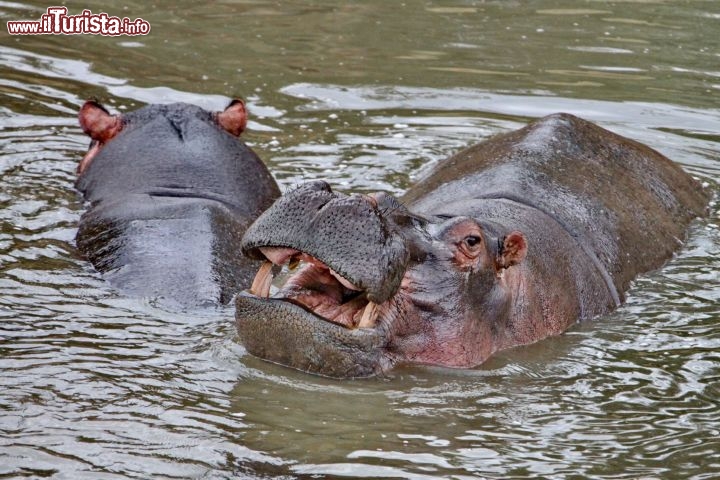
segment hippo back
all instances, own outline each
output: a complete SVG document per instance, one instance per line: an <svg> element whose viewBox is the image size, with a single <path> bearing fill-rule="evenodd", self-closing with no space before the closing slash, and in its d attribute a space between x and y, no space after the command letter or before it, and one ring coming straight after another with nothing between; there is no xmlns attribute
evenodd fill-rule
<svg viewBox="0 0 720 480"><path fill-rule="evenodd" d="M77 237L78 247L111 284L130 295L152 297L173 308L194 308L227 303L234 294L249 286L258 264L242 255L237 245L247 226L228 209L217 202L201 199L174 198L170 197L157 199L149 196L136 195L123 197L118 203L107 203L84 214Z"/></svg>
<svg viewBox="0 0 720 480"><path fill-rule="evenodd" d="M465 150L442 162L402 198L403 202L414 211L432 215L460 215L477 216L475 199L500 199L528 206L551 217L608 273L619 295L627 289L631 280L638 274L657 268L672 255L682 241L688 222L703 213L709 194L676 164L652 149L569 114L555 114L536 121L520 130L498 136Z"/></svg>

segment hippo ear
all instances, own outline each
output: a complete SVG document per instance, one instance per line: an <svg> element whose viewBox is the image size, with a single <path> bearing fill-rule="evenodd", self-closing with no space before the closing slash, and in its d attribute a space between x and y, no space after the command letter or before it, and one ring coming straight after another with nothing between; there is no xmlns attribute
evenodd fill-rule
<svg viewBox="0 0 720 480"><path fill-rule="evenodd" d="M527 253L527 242L525 237L520 231L513 231L502 239L497 259L497 265L498 269L505 268L518 264L523 261Z"/></svg>
<svg viewBox="0 0 720 480"><path fill-rule="evenodd" d="M95 101L89 100L84 103L79 112L79 121L84 133L88 135L94 140L103 143L105 143L117 135L122 128L122 123L121 118L117 115L111 115L102 105Z"/></svg>
<svg viewBox="0 0 720 480"><path fill-rule="evenodd" d="M248 117L244 102L239 99L234 99L223 112L216 112L216 120L221 127L229 133L235 136L240 136L247 126L247 117Z"/></svg>

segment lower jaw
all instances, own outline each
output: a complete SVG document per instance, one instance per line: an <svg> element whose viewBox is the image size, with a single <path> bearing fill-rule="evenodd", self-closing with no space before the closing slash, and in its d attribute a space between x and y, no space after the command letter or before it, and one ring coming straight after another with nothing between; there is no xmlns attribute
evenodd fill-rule
<svg viewBox="0 0 720 480"><path fill-rule="evenodd" d="M314 374L337 378L356 378L376 375L390 368L391 362L385 352L386 338L379 330L366 328L350 329L323 320L299 306L283 300L261 298L240 294L236 300L236 325L241 342L250 354L269 361Z"/></svg>

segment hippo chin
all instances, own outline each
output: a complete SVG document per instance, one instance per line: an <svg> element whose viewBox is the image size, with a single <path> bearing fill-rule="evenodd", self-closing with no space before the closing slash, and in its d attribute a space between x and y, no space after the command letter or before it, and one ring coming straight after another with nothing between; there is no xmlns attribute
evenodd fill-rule
<svg viewBox="0 0 720 480"><path fill-rule="evenodd" d="M248 225L279 196L279 189L269 172L254 152L238 139L247 124L247 113L243 101L235 100L222 112L209 112L189 104L151 105L123 115L111 115L100 104L90 101L85 103L79 113L80 125L92 140L89 150L78 166L77 187L89 203L89 210L82 216L76 242L81 251L113 286L130 295L154 297L164 305L183 309L227 303L235 292L248 287L260 263L241 256L240 241Z"/></svg>
<svg viewBox="0 0 720 480"><path fill-rule="evenodd" d="M249 292L236 298L236 321L240 339L250 354L308 372L335 377L360 377L378 374L397 364L428 364L455 367L476 367L497 351L562 333L573 323L607 313L619 305L633 277L661 266L679 246L690 220L704 214L709 194L682 169L654 150L569 114L555 114L467 149L438 164L433 171L398 200L386 194L346 195L334 191L324 182L307 183L281 197L246 232L241 248L249 257L265 260ZM272 271L287 263L291 267L302 264L270 298Z"/></svg>

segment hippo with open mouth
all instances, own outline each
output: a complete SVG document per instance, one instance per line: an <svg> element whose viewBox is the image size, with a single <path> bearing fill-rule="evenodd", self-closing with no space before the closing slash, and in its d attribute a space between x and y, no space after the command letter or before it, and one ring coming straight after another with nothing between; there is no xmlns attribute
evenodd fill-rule
<svg viewBox="0 0 720 480"><path fill-rule="evenodd" d="M620 305L634 276L661 266L681 244L689 221L703 214L710 194L674 163L652 149L569 114L554 114L465 150L440 163L399 200L385 193L343 195L321 181L304 184L282 196L247 229L241 248L250 257L264 261L249 292L236 298L236 322L241 342L254 356L316 374L342 378L372 376L399 364L426 364L453 367L476 367L498 350L531 343L562 332L576 322L605 314ZM273 272L288 264L287 280L270 296Z"/></svg>
<svg viewBox="0 0 720 480"><path fill-rule="evenodd" d="M85 133L92 139L89 150L79 164L76 185L89 203L89 208L82 216L76 240L79 249L111 284L126 294L154 298L165 306L182 309L216 305L229 302L236 292L249 287L259 263L242 256L239 242L246 229L280 194L279 188L265 166L253 151L238 138L247 125L247 112L242 101L234 100L223 112L210 112L196 106L183 103L152 105L122 115L112 115L99 103L89 100L79 111L79 121Z"/></svg>

